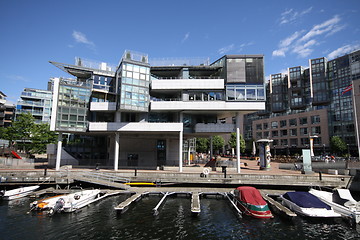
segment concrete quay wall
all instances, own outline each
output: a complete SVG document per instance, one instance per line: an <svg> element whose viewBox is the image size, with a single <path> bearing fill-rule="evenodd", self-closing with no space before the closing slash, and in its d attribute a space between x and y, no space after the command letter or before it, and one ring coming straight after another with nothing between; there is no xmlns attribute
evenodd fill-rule
<svg viewBox="0 0 360 240"><path fill-rule="evenodd" d="M353 184L353 177L344 175L312 174L298 174L289 175L285 174L279 175L271 174L265 171L262 174L230 173L225 176L224 173L212 172L205 177L202 177L200 172L196 173L185 173L161 171L149 171L145 170L131 171L99 171L84 169L85 170L74 169L67 171L58 171L50 170L46 172L43 170L4 170L0 170L1 184L19 183L57 183L61 184L72 183L76 178L76 174L80 173L84 174L101 173L125 178L133 182L148 182L165 183L188 184L194 184L223 185L227 188L227 185L260 185L272 187L286 186L290 187L294 187L298 186L303 187L315 186L338 187L358 186L360 184ZM355 190L360 191L360 188Z"/></svg>

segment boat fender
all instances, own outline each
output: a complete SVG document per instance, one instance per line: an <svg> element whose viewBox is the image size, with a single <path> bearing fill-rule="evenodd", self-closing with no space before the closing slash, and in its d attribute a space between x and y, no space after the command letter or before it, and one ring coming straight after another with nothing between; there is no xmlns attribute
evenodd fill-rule
<svg viewBox="0 0 360 240"><path fill-rule="evenodd" d="M77 200L81 199L80 198L80 195L74 195L74 199Z"/></svg>
<svg viewBox="0 0 360 240"><path fill-rule="evenodd" d="M210 170L207 168L205 168L204 167L203 172L206 176L210 173Z"/></svg>
<svg viewBox="0 0 360 240"><path fill-rule="evenodd" d="M2 189L0 192L0 197L3 197L5 193L4 189L3 191Z"/></svg>

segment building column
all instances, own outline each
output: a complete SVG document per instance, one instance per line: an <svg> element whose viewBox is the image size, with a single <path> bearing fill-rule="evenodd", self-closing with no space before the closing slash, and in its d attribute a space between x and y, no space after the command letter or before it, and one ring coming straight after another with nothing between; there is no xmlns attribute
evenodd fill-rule
<svg viewBox="0 0 360 240"><path fill-rule="evenodd" d="M62 147L62 134L60 131L58 137L57 149L56 162L56 166L55 170L58 171L60 170L61 157Z"/></svg>
<svg viewBox="0 0 360 240"><path fill-rule="evenodd" d="M183 172L183 131L180 131L179 134L179 172Z"/></svg>
<svg viewBox="0 0 360 240"><path fill-rule="evenodd" d="M117 171L118 169L119 154L120 144L120 135L119 133L115 133L115 148L114 163L114 170Z"/></svg>
<svg viewBox="0 0 360 240"><path fill-rule="evenodd" d="M237 169L237 173L239 173L241 172L240 163L240 122L241 116L238 112L236 115L236 149Z"/></svg>

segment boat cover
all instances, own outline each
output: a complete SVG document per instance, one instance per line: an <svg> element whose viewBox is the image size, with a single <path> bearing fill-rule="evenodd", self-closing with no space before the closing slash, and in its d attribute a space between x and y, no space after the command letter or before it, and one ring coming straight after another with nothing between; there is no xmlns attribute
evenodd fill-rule
<svg viewBox="0 0 360 240"><path fill-rule="evenodd" d="M333 193L332 198L333 202L337 203L344 206L346 204L344 203L350 202L354 204L358 203L354 200L349 190L347 189L336 189Z"/></svg>
<svg viewBox="0 0 360 240"><path fill-rule="evenodd" d="M294 203L300 207L305 208L326 208L327 210L331 210L331 207L323 202L315 196L308 192L288 192L284 194L283 197L289 200Z"/></svg>
<svg viewBox="0 0 360 240"><path fill-rule="evenodd" d="M247 186L241 186L236 189L238 193L237 195L240 201L253 205L267 205L266 201L263 199L260 193L256 188Z"/></svg>

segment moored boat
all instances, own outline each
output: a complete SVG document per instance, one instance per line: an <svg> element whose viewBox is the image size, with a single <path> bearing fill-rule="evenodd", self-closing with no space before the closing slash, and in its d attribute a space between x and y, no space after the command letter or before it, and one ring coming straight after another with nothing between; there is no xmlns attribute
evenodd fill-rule
<svg viewBox="0 0 360 240"><path fill-rule="evenodd" d="M253 187L247 186L242 186L237 188L236 188L233 193L236 201L237 207L241 210L243 214L256 218L272 218L273 216L269 208L267 203L263 198L260 193L259 190Z"/></svg>
<svg viewBox="0 0 360 240"><path fill-rule="evenodd" d="M20 198L26 196L40 187L39 185L35 185L37 186L32 186L22 187L10 190L0 192L0 196L5 200L11 200Z"/></svg>
<svg viewBox="0 0 360 240"><path fill-rule="evenodd" d="M315 196L308 192L304 192L298 191L300 192L288 192L280 196L282 201L282 204L287 207L291 210L303 216L310 217L316 217L320 218L325 217L340 217L341 215L337 213L328 205L323 202Z"/></svg>
<svg viewBox="0 0 360 240"><path fill-rule="evenodd" d="M60 195L43 199L39 201L35 201L32 203L30 205L31 210L35 210L40 211L44 210L48 211L51 215L57 212L73 212L81 208L86 206L91 203L98 200L102 197L100 190L97 189L93 190L83 190L75 192L70 194Z"/></svg>
<svg viewBox="0 0 360 240"><path fill-rule="evenodd" d="M360 202L356 201L352 196L349 190L347 189L334 189L334 191L333 192L329 192L315 189L310 189L309 192L310 193L319 198L320 200L329 205L334 209L334 211L340 214L344 217L348 217L354 220L355 223L360 223Z"/></svg>

